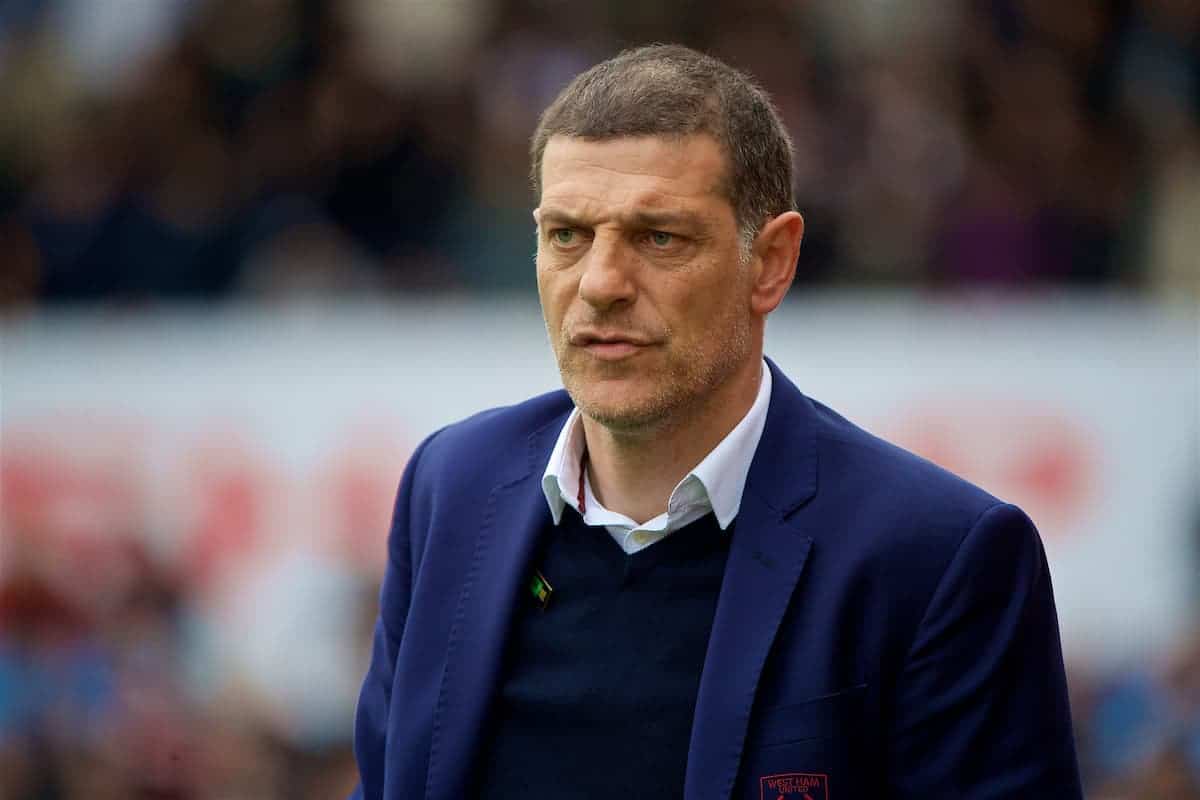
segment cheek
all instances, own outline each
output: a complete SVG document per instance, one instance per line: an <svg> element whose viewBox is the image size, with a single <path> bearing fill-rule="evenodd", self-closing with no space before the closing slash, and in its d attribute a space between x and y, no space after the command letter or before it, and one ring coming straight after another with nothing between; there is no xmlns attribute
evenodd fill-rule
<svg viewBox="0 0 1200 800"><path fill-rule="evenodd" d="M538 293L544 319L553 330L558 330L561 326L574 295L570 283L561 276L539 271L537 278Z"/></svg>
<svg viewBox="0 0 1200 800"><path fill-rule="evenodd" d="M668 305L660 304L660 308L670 308L672 325L694 337L712 337L718 335L711 325L728 318L739 301L741 286L737 275L728 275L718 279L709 279L698 285L694 283L681 285L673 292Z"/></svg>
<svg viewBox="0 0 1200 800"><path fill-rule="evenodd" d="M553 273L543 267L540 255L538 256L535 277L539 296L544 303L548 301L553 295L553 289L556 284Z"/></svg>

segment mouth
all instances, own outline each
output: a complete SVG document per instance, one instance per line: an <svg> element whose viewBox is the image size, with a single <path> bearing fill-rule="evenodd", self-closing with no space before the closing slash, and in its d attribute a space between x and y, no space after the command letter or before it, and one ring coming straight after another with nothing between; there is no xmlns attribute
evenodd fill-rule
<svg viewBox="0 0 1200 800"><path fill-rule="evenodd" d="M630 357L653 345L653 341L626 334L589 331L574 333L569 340L571 345L587 352L600 360L615 361Z"/></svg>

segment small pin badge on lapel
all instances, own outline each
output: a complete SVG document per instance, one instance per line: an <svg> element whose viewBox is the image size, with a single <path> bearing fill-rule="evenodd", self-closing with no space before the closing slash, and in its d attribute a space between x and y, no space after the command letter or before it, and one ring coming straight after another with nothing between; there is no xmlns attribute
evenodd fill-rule
<svg viewBox="0 0 1200 800"><path fill-rule="evenodd" d="M553 589L545 577L540 571L535 569L533 577L530 582L530 588L531 592L541 609L545 609Z"/></svg>

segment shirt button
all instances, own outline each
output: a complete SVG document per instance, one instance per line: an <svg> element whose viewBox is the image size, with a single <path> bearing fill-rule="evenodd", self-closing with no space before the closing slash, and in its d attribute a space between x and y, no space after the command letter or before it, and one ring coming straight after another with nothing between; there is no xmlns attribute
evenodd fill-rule
<svg viewBox="0 0 1200 800"><path fill-rule="evenodd" d="M643 531L639 531L633 534L632 538L635 544L639 545L644 545L650 542L652 537L650 533Z"/></svg>

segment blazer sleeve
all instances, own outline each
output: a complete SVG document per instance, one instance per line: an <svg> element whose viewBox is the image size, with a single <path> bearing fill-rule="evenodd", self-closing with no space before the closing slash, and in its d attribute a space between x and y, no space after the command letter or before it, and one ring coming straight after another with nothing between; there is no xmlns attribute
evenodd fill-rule
<svg viewBox="0 0 1200 800"><path fill-rule="evenodd" d="M359 771L360 782L351 795L352 800L366 800L383 796L388 719L397 652L403 635L411 597L412 571L413 496L421 457L432 435L415 450L405 469L397 495L388 542L388 558L380 594L380 610L375 625L370 663L360 692L354 727L354 752Z"/></svg>
<svg viewBox="0 0 1200 800"><path fill-rule="evenodd" d="M965 535L933 593L897 679L888 763L894 798L969 798L973 800L1026 797L1082 798L1056 612L1045 554L1038 533L1027 516L1013 505L998 504L985 511Z"/></svg>

